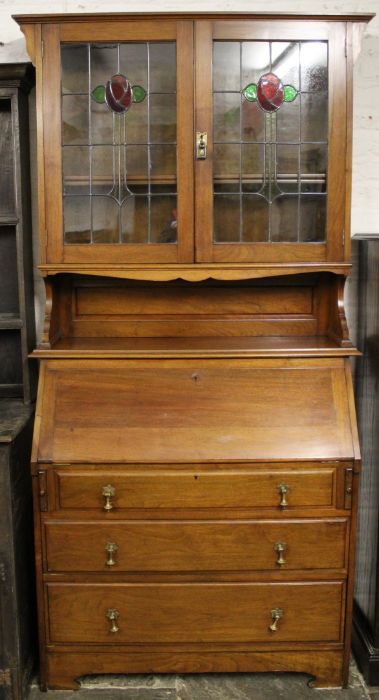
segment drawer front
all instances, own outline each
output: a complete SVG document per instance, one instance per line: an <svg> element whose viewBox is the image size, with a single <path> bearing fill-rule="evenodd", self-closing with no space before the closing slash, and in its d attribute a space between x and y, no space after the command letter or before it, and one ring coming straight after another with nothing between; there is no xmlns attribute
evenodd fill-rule
<svg viewBox="0 0 379 700"><path fill-rule="evenodd" d="M101 512L116 512L123 509L222 508L246 508L263 507L281 509L281 504L288 508L295 507L329 507L335 505L336 466L321 468L290 468L238 470L240 469L214 470L201 468L188 470L137 469L126 471L107 469L58 470L56 474L58 495L57 504L60 509L95 509ZM112 496L107 500L103 490L112 486Z"/></svg>
<svg viewBox="0 0 379 700"><path fill-rule="evenodd" d="M341 613L344 595L344 586L342 582L295 584L130 584L115 585L47 584L49 615L50 643L82 643L113 644L126 643L267 642L309 641L338 642L341 638ZM283 616L277 621L276 630L270 630L276 614L271 611L278 611Z"/></svg>
<svg viewBox="0 0 379 700"><path fill-rule="evenodd" d="M116 522L104 524L96 522L70 523L45 522L47 570L51 572L138 572L226 571L332 569L342 569L345 565L347 519L280 522L255 521L251 522L156 522L132 521L121 523Z"/></svg>

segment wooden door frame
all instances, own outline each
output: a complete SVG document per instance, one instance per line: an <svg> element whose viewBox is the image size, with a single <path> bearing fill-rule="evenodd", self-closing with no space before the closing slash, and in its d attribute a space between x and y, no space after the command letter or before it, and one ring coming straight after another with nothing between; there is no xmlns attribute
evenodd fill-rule
<svg viewBox="0 0 379 700"><path fill-rule="evenodd" d="M75 264L112 263L191 263L194 259L194 231L193 202L194 198L193 155L193 21L168 19L157 22L140 18L138 24L134 21L94 23L89 22L77 23L47 24L42 26L43 58L43 73L42 80L43 90L42 103L44 128L43 132L44 172L41 181L45 183L45 230L41 233L46 244L46 262ZM178 244L99 244L63 245L63 208L61 135L60 46L62 42L123 41L137 41L176 41L177 51L177 120Z"/></svg>
<svg viewBox="0 0 379 700"><path fill-rule="evenodd" d="M318 263L344 261L344 251L346 155L347 79L345 66L346 22L306 21L293 21L273 20L269 22L260 20L244 21L229 19L224 21L200 20L195 23L195 125L196 131L208 131L208 151L206 161L196 161L195 168L196 187L195 198L196 261L217 263L234 262L238 263L309 262ZM276 40L329 40L329 77L328 84L329 108L327 186L327 206L326 243L245 243L239 244L213 243L213 189L212 166L213 143L212 98L212 50L213 40L241 40L245 39Z"/></svg>

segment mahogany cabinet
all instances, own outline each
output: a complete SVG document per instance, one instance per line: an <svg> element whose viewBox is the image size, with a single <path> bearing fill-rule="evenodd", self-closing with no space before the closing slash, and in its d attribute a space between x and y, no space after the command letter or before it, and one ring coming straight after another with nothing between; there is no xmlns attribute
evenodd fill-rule
<svg viewBox="0 0 379 700"><path fill-rule="evenodd" d="M318 686L339 686L347 683L350 636L359 455L349 360L357 352L350 341L343 306L344 280L349 271L352 67L361 31L370 16L109 14L17 16L37 71L39 195L41 272L45 279L47 296L44 336L34 354L41 362L32 469L34 485L42 688L75 688L84 674L282 670L308 672Z"/></svg>

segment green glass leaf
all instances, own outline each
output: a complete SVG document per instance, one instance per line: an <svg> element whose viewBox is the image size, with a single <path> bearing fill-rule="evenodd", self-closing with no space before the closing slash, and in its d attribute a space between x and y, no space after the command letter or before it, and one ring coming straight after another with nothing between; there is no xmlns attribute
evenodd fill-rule
<svg viewBox="0 0 379 700"><path fill-rule="evenodd" d="M243 91L243 94L246 99L247 100L251 102L256 101L257 97L257 85L254 83L250 83L252 84L247 85Z"/></svg>
<svg viewBox="0 0 379 700"><path fill-rule="evenodd" d="M105 95L106 91L104 86L103 85L99 85L92 91L91 95L94 100L95 101L100 104L104 103L105 101Z"/></svg>
<svg viewBox="0 0 379 700"><path fill-rule="evenodd" d="M146 95L146 91L142 86L138 85L133 85L132 88L133 102L137 103L141 102L145 99Z"/></svg>
<svg viewBox="0 0 379 700"><path fill-rule="evenodd" d="M290 85L285 85L284 88L284 101L286 102L290 102L294 101L298 94L298 92L294 86Z"/></svg>

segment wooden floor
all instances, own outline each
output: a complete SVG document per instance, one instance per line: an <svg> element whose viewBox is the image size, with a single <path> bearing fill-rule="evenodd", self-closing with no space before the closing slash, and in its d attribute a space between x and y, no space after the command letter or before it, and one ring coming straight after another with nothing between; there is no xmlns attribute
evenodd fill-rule
<svg viewBox="0 0 379 700"><path fill-rule="evenodd" d="M308 687L307 682L310 678L302 674L212 674L178 676L172 675L150 676L146 675L93 677L83 679L82 688L78 691L51 691L42 694L36 685L31 686L28 700L278 700L301 700L305 699L322 700L379 700L379 687L367 689L354 663L351 667L349 688L345 690L331 689L315 690Z"/></svg>

